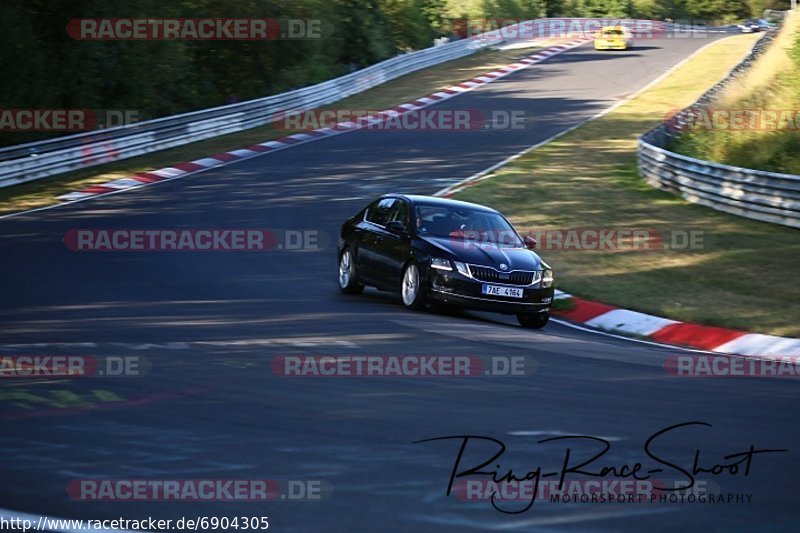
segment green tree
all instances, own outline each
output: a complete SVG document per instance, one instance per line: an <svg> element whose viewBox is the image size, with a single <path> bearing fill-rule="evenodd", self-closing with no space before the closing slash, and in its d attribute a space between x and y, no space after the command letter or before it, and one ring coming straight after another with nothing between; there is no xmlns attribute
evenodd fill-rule
<svg viewBox="0 0 800 533"><path fill-rule="evenodd" d="M424 5L421 0L382 0L381 6L386 22L386 27L391 37L394 49L398 51L419 49L431 46L435 33L423 10Z"/></svg>
<svg viewBox="0 0 800 533"><path fill-rule="evenodd" d="M335 0L337 20L336 21L335 38L338 51L338 61L343 64L363 67L388 57L393 47L387 35L379 0Z"/></svg>

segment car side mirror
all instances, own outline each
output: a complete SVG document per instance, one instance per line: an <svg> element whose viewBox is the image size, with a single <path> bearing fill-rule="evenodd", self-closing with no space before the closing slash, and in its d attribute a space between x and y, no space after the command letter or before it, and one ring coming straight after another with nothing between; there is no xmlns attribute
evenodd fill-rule
<svg viewBox="0 0 800 533"><path fill-rule="evenodd" d="M406 235L407 231L406 227L404 223L400 221L391 221L386 224L386 229L391 232L400 235Z"/></svg>
<svg viewBox="0 0 800 533"><path fill-rule="evenodd" d="M523 242L526 248L533 251L538 244L538 241L534 238L528 235L524 235L526 236L523 236Z"/></svg>

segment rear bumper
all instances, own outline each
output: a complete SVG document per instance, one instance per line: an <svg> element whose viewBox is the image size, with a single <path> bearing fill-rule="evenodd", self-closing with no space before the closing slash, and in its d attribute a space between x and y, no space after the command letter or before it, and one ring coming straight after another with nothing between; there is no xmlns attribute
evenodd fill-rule
<svg viewBox="0 0 800 533"><path fill-rule="evenodd" d="M597 50L628 50L628 43L617 44L599 43L595 42L593 47Z"/></svg>

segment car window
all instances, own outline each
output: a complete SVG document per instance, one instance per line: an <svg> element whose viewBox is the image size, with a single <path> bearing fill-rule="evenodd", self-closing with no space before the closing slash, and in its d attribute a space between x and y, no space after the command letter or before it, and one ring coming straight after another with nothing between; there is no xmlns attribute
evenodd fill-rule
<svg viewBox="0 0 800 533"><path fill-rule="evenodd" d="M467 208L445 206L421 205L416 208L415 224L418 235L440 238L462 239L501 246L514 247L522 247L523 244L513 227L500 215L496 213L474 210Z"/></svg>
<svg viewBox="0 0 800 533"><path fill-rule="evenodd" d="M410 227L409 226L410 218L410 211L407 203L401 200L397 200L394 204L389 214L387 222L394 221L398 221L403 223L406 228Z"/></svg>
<svg viewBox="0 0 800 533"><path fill-rule="evenodd" d="M394 198L387 198L378 201L368 208L366 219L368 221L381 226L385 226L388 221L392 206L397 200Z"/></svg>

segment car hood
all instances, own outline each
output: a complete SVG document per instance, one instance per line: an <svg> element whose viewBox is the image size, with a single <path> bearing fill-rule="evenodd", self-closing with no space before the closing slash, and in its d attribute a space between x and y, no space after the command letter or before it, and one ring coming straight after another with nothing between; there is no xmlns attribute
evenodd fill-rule
<svg viewBox="0 0 800 533"><path fill-rule="evenodd" d="M465 242L459 239L420 236L419 239L436 249L443 257L471 264L489 266L499 270L511 271L516 270L540 270L544 268L549 268L536 253L525 248L507 248L489 244ZM502 269L501 265L506 265L506 269Z"/></svg>

